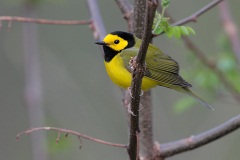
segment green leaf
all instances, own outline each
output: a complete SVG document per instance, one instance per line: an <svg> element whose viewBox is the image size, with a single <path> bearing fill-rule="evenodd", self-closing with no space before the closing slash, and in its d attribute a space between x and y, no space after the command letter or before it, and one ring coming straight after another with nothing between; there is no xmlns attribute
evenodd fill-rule
<svg viewBox="0 0 240 160"><path fill-rule="evenodd" d="M175 36L173 37L179 38L183 35L195 34L194 30L192 28L185 26L168 26L168 29L165 31L168 37L170 37Z"/></svg>
<svg viewBox="0 0 240 160"><path fill-rule="evenodd" d="M163 31L163 29L162 29L160 24L162 20L162 17L156 10L155 15L152 28L152 32L154 35L158 35L162 33Z"/></svg>
<svg viewBox="0 0 240 160"><path fill-rule="evenodd" d="M154 18L153 23L152 29L154 30L155 27L156 29L157 25L158 27L161 21L161 17L162 18L161 14L159 14L156 10Z"/></svg>
<svg viewBox="0 0 240 160"><path fill-rule="evenodd" d="M181 30L179 26L172 26L172 30L173 34L174 37L179 38L181 37Z"/></svg>
<svg viewBox="0 0 240 160"><path fill-rule="evenodd" d="M167 8L169 6L170 0L162 0L161 4L162 8Z"/></svg>
<svg viewBox="0 0 240 160"><path fill-rule="evenodd" d="M155 14L155 15L152 28L152 34L157 35L162 34L160 33L165 32L169 38L175 36L173 37L179 38L183 35L195 34L195 32L191 27L185 26L170 26L169 22L168 21L169 19L165 17L164 16L164 12L163 10L162 15L156 11ZM163 5L169 4L169 1L167 0L161 2L165 4Z"/></svg>
<svg viewBox="0 0 240 160"><path fill-rule="evenodd" d="M187 29L189 33L195 35L196 34L194 30L190 27L186 26Z"/></svg>
<svg viewBox="0 0 240 160"><path fill-rule="evenodd" d="M155 15L153 24L152 29L153 29L152 32L154 35L158 35L162 33L162 32L166 32L168 30L169 26L168 19L164 17L163 17L157 12L155 12Z"/></svg>
<svg viewBox="0 0 240 160"><path fill-rule="evenodd" d="M181 99L176 102L174 106L174 112L178 114L182 113L187 110L191 108L196 102L192 97L185 97Z"/></svg>
<svg viewBox="0 0 240 160"><path fill-rule="evenodd" d="M166 32L167 36L171 38L173 35L173 30L171 26L167 29L169 30Z"/></svg>
<svg viewBox="0 0 240 160"><path fill-rule="evenodd" d="M188 27L183 26L179 26L181 30L182 35L189 35L190 32L189 31L187 28Z"/></svg>
<svg viewBox="0 0 240 160"><path fill-rule="evenodd" d="M159 27L158 27L156 28L152 31L153 36L154 35L158 35L162 33L163 31L163 29Z"/></svg>

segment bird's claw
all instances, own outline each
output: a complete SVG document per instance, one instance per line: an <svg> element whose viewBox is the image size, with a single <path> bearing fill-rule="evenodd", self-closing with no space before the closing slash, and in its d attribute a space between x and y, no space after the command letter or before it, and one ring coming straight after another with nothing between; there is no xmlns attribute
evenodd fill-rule
<svg viewBox="0 0 240 160"><path fill-rule="evenodd" d="M130 103L127 107L127 109L128 113L134 116L136 116L133 112L132 113L131 106Z"/></svg>
<svg viewBox="0 0 240 160"><path fill-rule="evenodd" d="M134 71L137 65L136 62L136 55L135 57L131 57L130 61L129 62L130 68L132 72Z"/></svg>
<svg viewBox="0 0 240 160"><path fill-rule="evenodd" d="M128 90L130 97L134 99L132 95L131 88L132 87L128 87Z"/></svg>

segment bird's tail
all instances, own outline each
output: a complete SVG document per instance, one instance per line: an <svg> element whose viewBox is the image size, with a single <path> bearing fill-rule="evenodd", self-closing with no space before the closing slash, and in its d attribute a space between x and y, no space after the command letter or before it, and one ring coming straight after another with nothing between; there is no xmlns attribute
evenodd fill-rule
<svg viewBox="0 0 240 160"><path fill-rule="evenodd" d="M211 106L202 99L191 90L187 87L181 87L181 89L179 91L186 93L195 99L203 105L207 107L212 110L214 110Z"/></svg>

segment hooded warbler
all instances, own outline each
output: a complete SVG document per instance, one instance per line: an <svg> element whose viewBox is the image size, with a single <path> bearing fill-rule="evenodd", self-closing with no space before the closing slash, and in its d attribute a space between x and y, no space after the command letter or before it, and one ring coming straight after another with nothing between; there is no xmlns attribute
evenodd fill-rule
<svg viewBox="0 0 240 160"><path fill-rule="evenodd" d="M132 58L136 56L139 50L142 40L136 37L130 33L120 31L116 31L106 35L103 40L95 43L103 46L104 54L104 63L108 74L111 80L117 85L125 89L130 87L132 78L131 73L131 67L129 63ZM146 68L145 75L142 80L142 84L141 89L144 91L148 90L156 86L161 86L176 90L176 91L183 92L189 95L194 98L202 104L207 107L213 110L214 109L210 106L203 100L192 91L188 88L192 86L182 78L179 74L179 66L177 62L169 56L163 53L160 49L150 43L146 55Z"/></svg>

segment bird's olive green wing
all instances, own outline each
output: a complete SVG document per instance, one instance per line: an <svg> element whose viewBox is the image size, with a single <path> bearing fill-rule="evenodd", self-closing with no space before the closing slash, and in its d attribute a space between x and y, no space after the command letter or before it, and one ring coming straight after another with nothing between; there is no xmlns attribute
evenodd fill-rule
<svg viewBox="0 0 240 160"><path fill-rule="evenodd" d="M166 86L173 85L190 87L191 85L182 78L179 74L179 67L178 63L169 56L165 54L164 54L156 47L150 44L148 50L146 57L146 69L145 76L151 79L155 80L159 82L159 85L163 85L166 84ZM138 48L133 47L122 51L120 54L124 63L125 68L130 72L131 72L129 61L131 60L131 58L135 57L138 52Z"/></svg>

